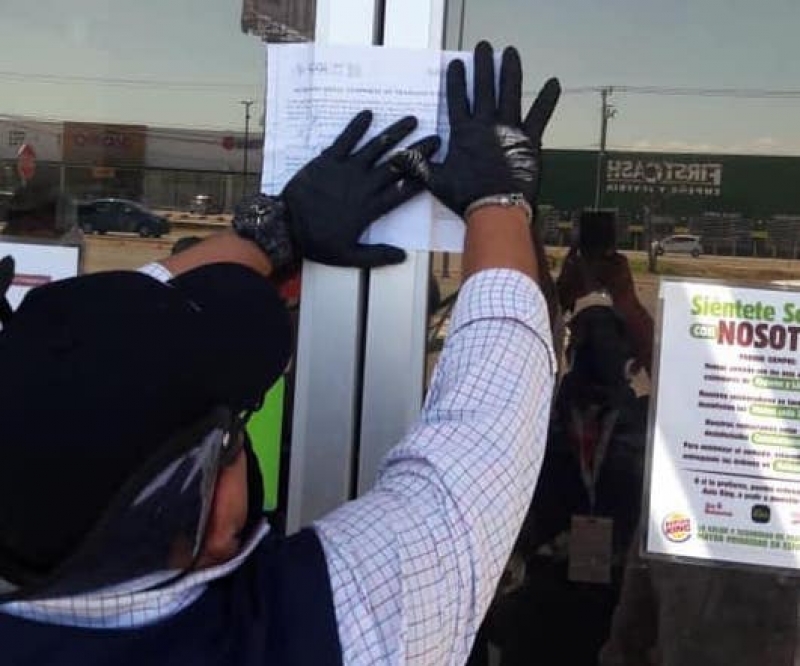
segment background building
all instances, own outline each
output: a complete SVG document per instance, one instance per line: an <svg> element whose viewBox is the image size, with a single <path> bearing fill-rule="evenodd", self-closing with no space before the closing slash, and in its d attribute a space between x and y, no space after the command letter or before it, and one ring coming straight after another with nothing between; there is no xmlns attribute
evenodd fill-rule
<svg viewBox="0 0 800 666"><path fill-rule="evenodd" d="M233 132L196 130L174 128L66 122L35 122L22 119L0 120L0 190L6 197L22 183L17 168L17 154L22 146L30 146L36 154L35 178L50 182L78 200L112 196L138 200L153 208L178 210L186 209L194 195L209 194L228 212L244 192L258 190L263 138L259 135L250 135L246 146L243 134ZM245 150L248 154L248 173L246 179L243 173Z"/></svg>
<svg viewBox="0 0 800 666"><path fill-rule="evenodd" d="M48 180L79 200L113 196L137 199L153 209L186 210L195 195L209 195L228 213L243 193L258 191L263 152L263 135L248 136L234 132L148 126L66 122L41 122L17 118L0 119L0 192L8 196L21 182L17 169L17 154L24 145L32 148L36 156L36 178ZM609 152L604 163L601 206L617 211L618 223L617 236L621 247L644 248L648 219L655 239L678 231L701 234L706 253L796 257L800 247L800 157L640 152ZM547 176L543 180L541 214L547 222L547 241L552 244L569 244L579 212L594 205L598 153L591 150L549 150L546 159ZM247 151L248 175L242 175Z"/></svg>
<svg viewBox="0 0 800 666"><path fill-rule="evenodd" d="M316 13L316 0L243 0L241 23L243 32L255 35L268 42L292 42L313 40L314 35L314 25Z"/></svg>

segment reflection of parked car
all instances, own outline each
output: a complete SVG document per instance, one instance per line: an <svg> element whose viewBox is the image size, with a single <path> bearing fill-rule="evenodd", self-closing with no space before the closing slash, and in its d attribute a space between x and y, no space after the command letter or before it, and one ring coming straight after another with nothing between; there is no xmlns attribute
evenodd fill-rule
<svg viewBox="0 0 800 666"><path fill-rule="evenodd" d="M170 225L168 220L152 212L135 202L123 199L106 198L79 204L78 209L78 219L79 225L85 233L127 232L136 233L143 237L159 237L170 232Z"/></svg>
<svg viewBox="0 0 800 666"><path fill-rule="evenodd" d="M656 255L662 255L667 253L688 254L694 257L698 257L702 252L701 240L699 236L691 235L673 235L654 242L654 247Z"/></svg>
<svg viewBox="0 0 800 666"><path fill-rule="evenodd" d="M190 203L189 209L191 213L199 215L213 215L222 213L222 208L212 196L200 194L193 197Z"/></svg>

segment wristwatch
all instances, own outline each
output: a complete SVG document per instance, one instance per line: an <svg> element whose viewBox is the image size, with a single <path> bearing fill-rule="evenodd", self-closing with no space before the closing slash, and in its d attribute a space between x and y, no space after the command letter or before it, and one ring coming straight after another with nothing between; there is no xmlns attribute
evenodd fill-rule
<svg viewBox="0 0 800 666"><path fill-rule="evenodd" d="M466 209L463 217L465 221L469 218L471 214L482 208L491 206L510 207L515 207L520 208L525 214L530 225L533 220L533 210L523 194L519 193L510 193L487 196L479 199L471 203Z"/></svg>
<svg viewBox="0 0 800 666"><path fill-rule="evenodd" d="M232 222L233 230L241 237L253 242L266 254L275 272L295 265L300 255L296 252L290 231L288 210L282 198L260 194L247 197L237 204Z"/></svg>

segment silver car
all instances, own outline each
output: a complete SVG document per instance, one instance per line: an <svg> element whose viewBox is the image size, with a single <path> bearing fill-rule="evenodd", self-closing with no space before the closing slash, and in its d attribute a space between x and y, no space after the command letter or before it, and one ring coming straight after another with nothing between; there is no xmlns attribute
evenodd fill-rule
<svg viewBox="0 0 800 666"><path fill-rule="evenodd" d="M699 257L702 252L701 238L699 236L683 234L669 236L653 243L655 253L660 256L668 253L681 254L688 254L694 257Z"/></svg>

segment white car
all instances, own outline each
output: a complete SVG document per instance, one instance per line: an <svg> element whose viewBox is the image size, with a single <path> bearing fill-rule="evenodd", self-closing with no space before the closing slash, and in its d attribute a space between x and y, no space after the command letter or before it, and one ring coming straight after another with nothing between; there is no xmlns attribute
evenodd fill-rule
<svg viewBox="0 0 800 666"><path fill-rule="evenodd" d="M654 241L653 245L656 255L661 255L669 253L682 254L688 254L694 257L699 257L702 252L702 246L700 236L685 235L674 235L666 237L658 241Z"/></svg>

